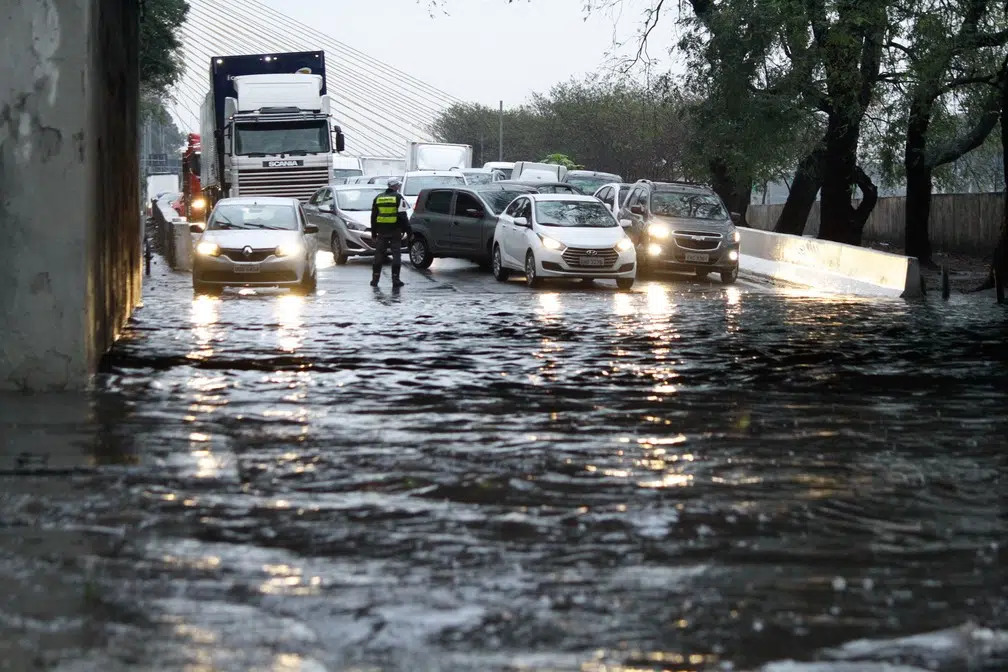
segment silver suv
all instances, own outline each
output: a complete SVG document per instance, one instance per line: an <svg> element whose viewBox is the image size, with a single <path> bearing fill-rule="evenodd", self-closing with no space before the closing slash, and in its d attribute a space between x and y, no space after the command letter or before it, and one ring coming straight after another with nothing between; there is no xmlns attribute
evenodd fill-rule
<svg viewBox="0 0 1008 672"><path fill-rule="evenodd" d="M662 271L695 273L698 278L705 278L710 272L718 272L724 285L734 283L738 275L740 235L735 226L739 216L735 213L729 213L720 197L710 188L704 185L682 182L655 182L640 179L633 187L620 209L619 219L636 243L639 268L638 276Z"/></svg>

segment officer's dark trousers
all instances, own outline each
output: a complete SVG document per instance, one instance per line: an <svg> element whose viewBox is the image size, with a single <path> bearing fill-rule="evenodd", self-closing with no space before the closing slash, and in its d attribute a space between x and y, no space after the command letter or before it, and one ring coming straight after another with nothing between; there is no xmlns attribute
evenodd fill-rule
<svg viewBox="0 0 1008 672"><path fill-rule="evenodd" d="M376 243L373 264L373 276L376 278L380 275L386 254L391 254L391 267L393 280L400 278L401 258L401 235L397 232L391 235L379 234L375 236Z"/></svg>

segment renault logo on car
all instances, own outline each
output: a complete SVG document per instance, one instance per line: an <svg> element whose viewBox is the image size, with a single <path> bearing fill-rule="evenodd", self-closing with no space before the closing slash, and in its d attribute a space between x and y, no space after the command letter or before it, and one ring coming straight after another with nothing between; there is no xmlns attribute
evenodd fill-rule
<svg viewBox="0 0 1008 672"><path fill-rule="evenodd" d="M253 251L253 249L249 246L245 246L242 250L243 255L247 258L251 256Z"/></svg>

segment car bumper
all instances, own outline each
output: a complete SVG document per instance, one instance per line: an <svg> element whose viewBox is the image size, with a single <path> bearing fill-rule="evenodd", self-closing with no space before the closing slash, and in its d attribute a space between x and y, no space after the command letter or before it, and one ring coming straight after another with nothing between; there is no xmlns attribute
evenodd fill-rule
<svg viewBox="0 0 1008 672"><path fill-rule="evenodd" d="M357 231L348 229L344 236L345 248L348 255L353 256L373 256L375 252L375 243L370 231Z"/></svg>
<svg viewBox="0 0 1008 672"><path fill-rule="evenodd" d="M636 251L643 264L649 269L658 270L691 272L696 270L712 272L721 271L730 271L739 265L739 243L721 244L713 250L700 250L681 247L673 240L658 241L654 240L641 244Z"/></svg>
<svg viewBox="0 0 1008 672"><path fill-rule="evenodd" d="M632 249L617 253L616 261L605 266L587 266L571 262L572 255L561 252L541 248L536 255L539 277L600 278L635 278L637 270L636 257Z"/></svg>
<svg viewBox="0 0 1008 672"><path fill-rule="evenodd" d="M225 257L211 257L196 255L193 267L193 281L201 284L223 286L284 286L300 284L309 270L305 258L281 258L273 257L257 263L237 263Z"/></svg>

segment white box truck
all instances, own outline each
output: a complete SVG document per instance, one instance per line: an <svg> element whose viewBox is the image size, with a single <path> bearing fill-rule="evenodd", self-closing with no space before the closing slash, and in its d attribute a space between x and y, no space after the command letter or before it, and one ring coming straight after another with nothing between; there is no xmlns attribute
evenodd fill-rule
<svg viewBox="0 0 1008 672"><path fill-rule="evenodd" d="M364 175L369 176L402 176L406 171L406 159L399 157L362 156L360 159L362 166Z"/></svg>
<svg viewBox="0 0 1008 672"><path fill-rule="evenodd" d="M460 169L471 168L473 151L471 145L443 143L409 142L407 146L405 171L431 170L438 171L446 171L456 168Z"/></svg>

